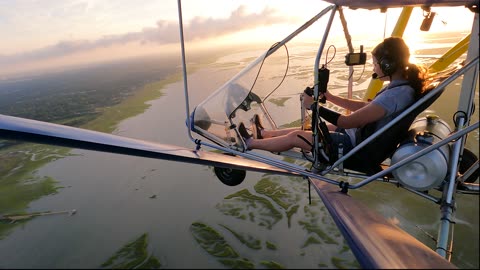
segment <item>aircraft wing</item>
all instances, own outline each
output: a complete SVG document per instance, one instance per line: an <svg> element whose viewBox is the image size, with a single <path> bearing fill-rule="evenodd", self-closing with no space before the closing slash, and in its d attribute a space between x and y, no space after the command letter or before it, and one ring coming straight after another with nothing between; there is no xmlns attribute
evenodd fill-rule
<svg viewBox="0 0 480 270"><path fill-rule="evenodd" d="M309 178L337 225L347 241L360 264L365 268L379 269L386 268L400 268L404 269L413 268L434 269L455 268L455 266L414 238L397 227L387 222L382 216L362 205L351 197L341 192L339 187L319 180ZM0 115L0 138L76 148L121 154L219 167L287 175L299 175L261 162L214 152L202 151L130 138L89 130L11 116Z"/></svg>
<svg viewBox="0 0 480 270"><path fill-rule="evenodd" d="M231 156L219 153L191 149L130 138L89 130L62 125L16 117L0 115L0 138L76 148L151 158L160 159L218 167L287 175L297 175L297 174L264 163L235 156Z"/></svg>
<svg viewBox="0 0 480 270"><path fill-rule="evenodd" d="M442 6L446 7L451 6L465 6L478 5L479 1L477 0L464 1L456 0L437 0L433 1L427 0L419 1L421 0L391 0L387 1L383 0L324 0L326 2L340 6L344 6L353 9L363 8L364 9L372 9L391 8L395 8L407 6Z"/></svg>
<svg viewBox="0 0 480 270"><path fill-rule="evenodd" d="M310 180L350 247L362 267L366 269L453 269L458 268L418 240L396 226L390 223L381 215L373 211L350 196L341 192L339 188L335 186L319 180L310 178Z"/></svg>

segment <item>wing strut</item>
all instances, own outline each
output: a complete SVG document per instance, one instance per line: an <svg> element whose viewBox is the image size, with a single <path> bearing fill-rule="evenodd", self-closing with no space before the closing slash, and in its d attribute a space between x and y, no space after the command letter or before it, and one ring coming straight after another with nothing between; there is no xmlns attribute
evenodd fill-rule
<svg viewBox="0 0 480 270"><path fill-rule="evenodd" d="M177 0L178 6L179 26L181 47L182 63L183 78L184 86L185 102L186 110L186 119L187 133L189 138L197 144L197 151L200 145L197 142L193 137L191 133L191 131L189 127L191 126L190 121L190 110L188 90L188 85L186 65L186 61L184 41L183 23L182 10L181 0Z"/></svg>

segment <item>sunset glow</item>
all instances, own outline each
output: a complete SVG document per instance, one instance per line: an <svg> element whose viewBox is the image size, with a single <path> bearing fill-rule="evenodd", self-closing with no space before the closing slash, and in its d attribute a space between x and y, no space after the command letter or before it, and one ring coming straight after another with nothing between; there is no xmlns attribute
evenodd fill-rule
<svg viewBox="0 0 480 270"><path fill-rule="evenodd" d="M49 67L103 61L110 59L165 52L178 49L179 35L177 1L145 1L140 5L130 1L90 1L70 0L66 1L41 1L37 2L11 1L0 3L0 31L2 35L0 46L0 74L10 74L27 70L44 69ZM282 39L328 5L324 2L303 0L299 1L248 1L244 2L215 0L205 1L183 0L182 4L185 38L189 48L206 47L213 49L217 46L249 44L256 43L271 44ZM346 9L345 13L350 32L358 37L368 34L368 42L374 44L390 34L401 9L392 9L387 12ZM436 8L437 15L429 32L460 30L470 31L473 13L465 17L465 8ZM413 48L420 39L422 34L418 29L423 18L422 10L414 10L405 34L406 40ZM332 28L332 36L343 36L343 31L338 24Z"/></svg>

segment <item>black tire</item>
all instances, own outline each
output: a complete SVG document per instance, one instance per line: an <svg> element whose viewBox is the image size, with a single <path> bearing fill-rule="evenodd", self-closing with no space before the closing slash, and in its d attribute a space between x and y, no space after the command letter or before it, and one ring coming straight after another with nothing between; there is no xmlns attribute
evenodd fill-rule
<svg viewBox="0 0 480 270"><path fill-rule="evenodd" d="M214 170L215 174L220 181L224 184L230 186L236 186L242 183L244 180L246 176L246 171L244 170L239 170L228 168L224 168L214 167Z"/></svg>

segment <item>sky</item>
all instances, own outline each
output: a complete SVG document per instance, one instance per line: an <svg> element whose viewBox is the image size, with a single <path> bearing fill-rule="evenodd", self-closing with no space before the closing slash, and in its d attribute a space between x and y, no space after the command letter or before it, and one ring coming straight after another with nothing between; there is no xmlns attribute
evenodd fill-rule
<svg viewBox="0 0 480 270"><path fill-rule="evenodd" d="M0 0L0 76L27 71L47 69L51 67L104 61L117 57L126 57L179 50L179 29L178 4L177 0L138 1L120 0ZM207 47L211 49L232 43L249 43L260 41L271 44L284 38L310 18L329 5L323 1L313 0L241 0L182 0L182 11L185 39L188 49ZM345 11L351 32L357 31L382 33L391 31L401 9L395 9L384 14L377 11L358 10L354 12L350 10ZM438 15L432 26L432 30L470 30L473 16L459 15L463 8L436 9ZM419 26L422 16L422 10L412 13L411 21L416 19ZM338 34L343 34L342 29L333 29ZM453 14L452 19L445 18Z"/></svg>

